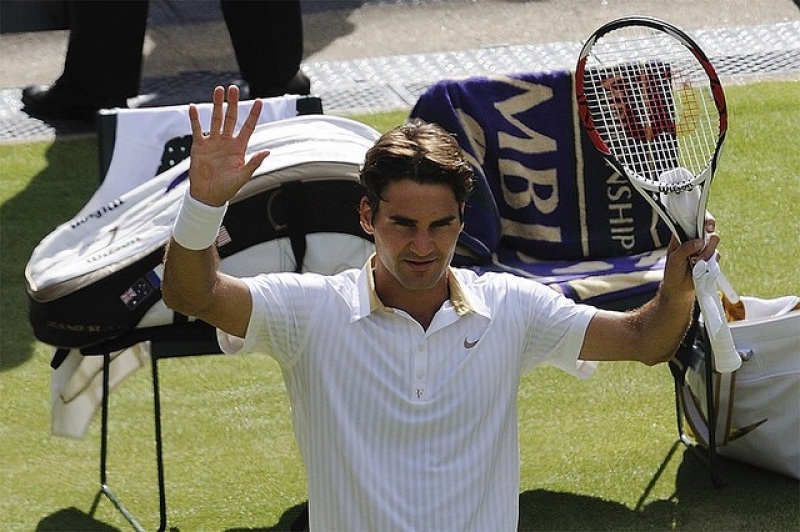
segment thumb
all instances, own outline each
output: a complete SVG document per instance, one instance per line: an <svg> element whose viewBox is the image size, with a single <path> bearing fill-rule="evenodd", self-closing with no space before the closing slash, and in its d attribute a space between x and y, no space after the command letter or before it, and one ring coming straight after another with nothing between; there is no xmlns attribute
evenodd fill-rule
<svg viewBox="0 0 800 532"><path fill-rule="evenodd" d="M247 162L243 167L243 173L249 177L253 175L253 174L258 168L270 153L268 150L264 150L253 155Z"/></svg>
<svg viewBox="0 0 800 532"><path fill-rule="evenodd" d="M680 247L681 244L677 237L673 235L670 240L668 244L667 249L666 251L668 255L671 254Z"/></svg>

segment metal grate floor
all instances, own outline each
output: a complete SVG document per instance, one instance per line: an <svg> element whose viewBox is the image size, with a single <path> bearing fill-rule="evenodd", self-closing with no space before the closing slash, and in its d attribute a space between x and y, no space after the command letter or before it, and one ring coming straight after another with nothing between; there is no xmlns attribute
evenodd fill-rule
<svg viewBox="0 0 800 532"><path fill-rule="evenodd" d="M441 79L510 74L522 72L573 69L582 42L558 42L538 45L504 46L472 50L426 54L417 54L327 62L305 63L301 66L311 79L313 92L322 99L326 114L354 114L410 109L420 95L431 85ZM800 81L800 21L760 26L697 31L693 36L711 59L726 84L775 77ZM175 76L143 79L142 95L135 99L135 106L160 106L207 100L209 86L230 83L239 76L236 72L187 72ZM87 126L67 121L48 123L29 117L21 111L21 87L0 89L0 143L52 139L56 136L92 132Z"/></svg>

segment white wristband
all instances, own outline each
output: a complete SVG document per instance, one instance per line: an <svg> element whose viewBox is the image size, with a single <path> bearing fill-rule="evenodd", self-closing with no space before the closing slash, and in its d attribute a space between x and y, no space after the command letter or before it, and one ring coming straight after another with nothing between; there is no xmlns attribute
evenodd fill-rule
<svg viewBox="0 0 800 532"><path fill-rule="evenodd" d="M211 206L194 199L187 190L173 228L173 239L184 248L191 250L204 250L215 243L224 216L228 206L227 201L223 206L217 207Z"/></svg>

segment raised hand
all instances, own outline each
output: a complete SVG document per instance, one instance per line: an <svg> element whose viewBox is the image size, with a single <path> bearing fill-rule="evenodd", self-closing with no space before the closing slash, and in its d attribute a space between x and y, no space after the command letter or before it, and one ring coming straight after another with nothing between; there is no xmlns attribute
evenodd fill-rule
<svg viewBox="0 0 800 532"><path fill-rule="evenodd" d="M225 106L226 90L219 85L213 91L213 107L210 126L208 134L204 134L200 122L198 110L194 105L190 105L189 114L193 139L189 175L191 196L197 200L212 206L220 206L232 198L241 187L247 182L258 167L269 154L267 150L256 153L245 163L245 155L248 142L256 126L263 104L259 99L254 102L250 112L239 132L234 134L238 115L239 89L234 84L227 88L227 106Z"/></svg>

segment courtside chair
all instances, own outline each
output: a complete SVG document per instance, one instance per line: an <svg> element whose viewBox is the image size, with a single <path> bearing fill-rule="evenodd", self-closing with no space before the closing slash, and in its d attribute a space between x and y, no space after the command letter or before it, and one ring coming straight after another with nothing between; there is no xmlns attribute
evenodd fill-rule
<svg viewBox="0 0 800 532"><path fill-rule="evenodd" d="M215 354L221 353L214 328L201 321L193 320L172 312L170 320L146 324L108 340L79 349L52 348L52 430L55 435L82 438L97 408L101 415L100 458L99 471L100 489L92 506L92 514L103 496L107 497L136 530L143 530L140 520L126 507L111 487L107 466L109 447L109 396L114 387L134 371L149 364L151 370L155 435L155 456L159 507L158 530L164 530L167 525L167 505L166 501L159 374L159 361L168 358ZM84 208L88 212L113 200L176 165L191 154L191 131L188 118L188 105L166 107L102 110L98 116L99 161L102 184ZM281 206L281 202L306 200L308 190L325 198L326 205L331 203L331 189L338 195L342 209L355 212L360 195L357 183L357 165L350 164L348 178L332 184L323 182L312 183L307 190L295 183L288 183L270 197L269 206L288 213L293 209ZM322 101L316 97L287 95L283 97L265 99L259 124L278 121L302 115L322 115ZM305 226L295 231L290 220L286 224L296 271L301 271L312 250L306 247L306 237L312 232L329 229ZM351 227L333 227L331 231L359 235L366 242L352 258L352 265L361 266L373 246L354 218ZM211 104L199 104L201 123L209 123ZM240 121L247 116L252 102L240 102ZM70 380L77 375L83 376L80 384ZM337 120L334 116L324 120Z"/></svg>

